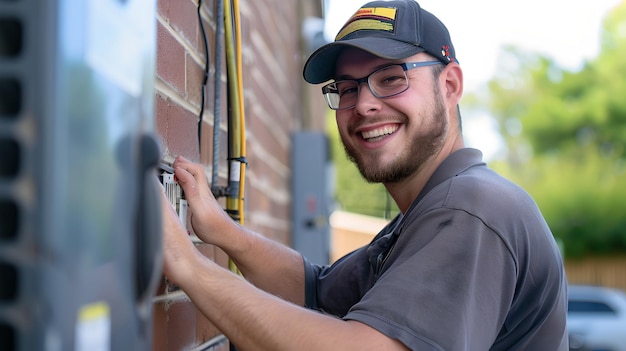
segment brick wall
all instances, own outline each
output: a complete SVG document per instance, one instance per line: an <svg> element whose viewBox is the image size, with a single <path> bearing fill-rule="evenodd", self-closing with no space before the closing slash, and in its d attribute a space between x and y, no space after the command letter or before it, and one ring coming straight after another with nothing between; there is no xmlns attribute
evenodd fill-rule
<svg viewBox="0 0 626 351"><path fill-rule="evenodd" d="M317 88L306 86L302 80L303 46L300 36L302 19L310 15L320 17L321 0L245 0L239 2L242 40L244 97L247 141L247 162L245 189L245 225L273 239L290 244L290 140L292 132L303 128L319 130L323 125L324 106ZM166 164L179 154L205 165L208 178L212 179L215 79L220 82L219 164L218 169L220 185L226 185L227 167L227 76L224 49L216 53L216 0L203 1L201 13L208 41L210 65L200 147L197 136L205 58L204 41L197 16L198 0L158 0L157 45L156 127L162 141L163 157ZM155 299L154 350L177 350L201 347L209 341L219 339L221 334L189 301L185 294L163 281ZM223 252L207 244L197 243L199 250L226 267L228 259ZM215 68L216 54L222 55L221 75L217 78ZM227 343L219 343L211 350L228 350Z"/></svg>

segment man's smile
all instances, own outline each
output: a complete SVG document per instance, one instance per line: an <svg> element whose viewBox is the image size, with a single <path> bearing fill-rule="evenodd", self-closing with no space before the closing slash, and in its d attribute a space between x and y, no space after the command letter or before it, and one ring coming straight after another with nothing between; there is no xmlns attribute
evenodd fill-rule
<svg viewBox="0 0 626 351"><path fill-rule="evenodd" d="M374 129L362 131L360 133L363 139L364 139L368 142L377 142L381 140L387 136L393 134L399 128L399 124L389 124Z"/></svg>

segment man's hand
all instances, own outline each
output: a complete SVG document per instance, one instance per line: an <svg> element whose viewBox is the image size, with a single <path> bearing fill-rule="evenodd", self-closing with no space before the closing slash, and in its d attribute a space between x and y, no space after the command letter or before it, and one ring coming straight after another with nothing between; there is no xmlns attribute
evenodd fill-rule
<svg viewBox="0 0 626 351"><path fill-rule="evenodd" d="M181 156L176 158L173 166L176 178L183 190L186 198L189 204L189 209L191 216L191 224L196 235L206 243L215 244L219 246L224 240L228 240L224 236L234 224L232 220L217 202L210 189L203 166L192 162Z"/></svg>

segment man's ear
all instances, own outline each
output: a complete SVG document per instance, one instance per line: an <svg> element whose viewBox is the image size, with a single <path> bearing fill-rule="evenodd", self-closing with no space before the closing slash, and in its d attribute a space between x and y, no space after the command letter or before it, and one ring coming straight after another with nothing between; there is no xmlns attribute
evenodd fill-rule
<svg viewBox="0 0 626 351"><path fill-rule="evenodd" d="M458 105L462 97L463 93L463 73L461 68L458 64L454 63L449 63L442 72L440 79L444 80L442 82L444 89L443 94L447 101L449 106L454 106Z"/></svg>

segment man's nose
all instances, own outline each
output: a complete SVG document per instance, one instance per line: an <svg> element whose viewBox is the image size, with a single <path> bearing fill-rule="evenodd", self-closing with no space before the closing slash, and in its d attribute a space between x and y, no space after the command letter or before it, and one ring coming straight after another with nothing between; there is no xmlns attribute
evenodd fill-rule
<svg viewBox="0 0 626 351"><path fill-rule="evenodd" d="M363 82L359 84L359 89L356 103L354 109L359 114L367 114L368 112L376 110L380 108L380 99L374 95L369 86L367 82Z"/></svg>

